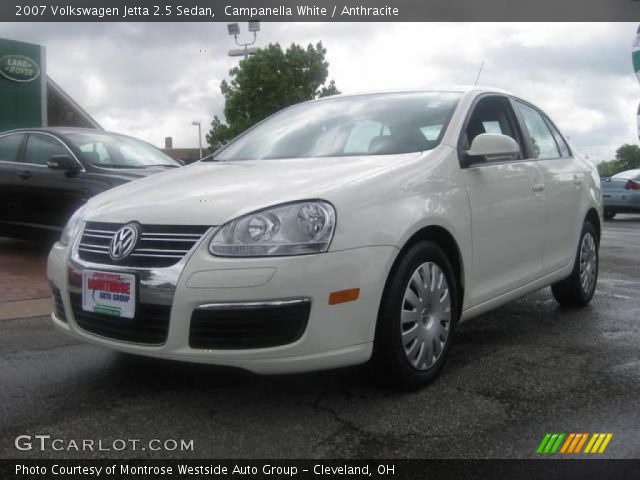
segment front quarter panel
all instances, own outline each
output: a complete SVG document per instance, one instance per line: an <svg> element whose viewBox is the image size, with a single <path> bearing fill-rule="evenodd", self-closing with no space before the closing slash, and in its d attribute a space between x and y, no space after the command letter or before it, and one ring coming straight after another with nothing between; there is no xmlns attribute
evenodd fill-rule
<svg viewBox="0 0 640 480"><path fill-rule="evenodd" d="M337 228L330 250L336 251L375 245L394 246L398 251L421 229L430 226L438 226L444 228L456 239L458 248L462 255L462 265L470 265L471 240L469 204L467 192L461 177L455 149L442 145L432 151L424 153L374 177L361 179L352 188L344 189L330 197L337 211Z"/></svg>

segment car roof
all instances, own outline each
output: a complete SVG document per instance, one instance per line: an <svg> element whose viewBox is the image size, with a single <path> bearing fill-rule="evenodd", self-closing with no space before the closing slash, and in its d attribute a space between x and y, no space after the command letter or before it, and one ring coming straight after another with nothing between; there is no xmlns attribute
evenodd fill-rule
<svg viewBox="0 0 640 480"><path fill-rule="evenodd" d="M633 170L628 170L621 172L618 173L612 176L612 178L619 178L632 179L640 175L640 169L631 169Z"/></svg>
<svg viewBox="0 0 640 480"><path fill-rule="evenodd" d="M0 134L14 133L25 132L38 132L58 134L63 135L73 133L96 133L118 135L123 135L118 133L114 132L107 131L99 129L90 128L74 127L35 127L31 128L22 128L4 131L0 132Z"/></svg>
<svg viewBox="0 0 640 480"><path fill-rule="evenodd" d="M372 91L354 92L355 93L333 95L312 100L303 103L319 102L337 98L347 98L370 95L400 94L413 93L432 93L436 92L451 93L459 93L463 94L472 93L478 94L487 93L493 93L512 96L516 96L508 91L497 88L484 86L468 85L434 85L428 87L416 89L396 89Z"/></svg>

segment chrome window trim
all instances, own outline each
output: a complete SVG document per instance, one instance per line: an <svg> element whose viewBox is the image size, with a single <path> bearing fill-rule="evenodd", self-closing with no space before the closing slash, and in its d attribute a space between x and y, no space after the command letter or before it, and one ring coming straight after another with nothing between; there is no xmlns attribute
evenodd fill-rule
<svg viewBox="0 0 640 480"><path fill-rule="evenodd" d="M80 167L80 171L86 173L84 166L70 148L64 142L54 135L47 132L27 130L22 131L0 134L0 139L6 136L13 135L23 134L27 136L25 147L25 155L29 140L28 136L34 134L39 134L48 136L53 138L59 142L65 148ZM13 162L4 160L0 160L1 163L6 163L12 165L24 165L40 167L45 168L49 167L46 165L38 164L27 162L21 162L17 161Z"/></svg>

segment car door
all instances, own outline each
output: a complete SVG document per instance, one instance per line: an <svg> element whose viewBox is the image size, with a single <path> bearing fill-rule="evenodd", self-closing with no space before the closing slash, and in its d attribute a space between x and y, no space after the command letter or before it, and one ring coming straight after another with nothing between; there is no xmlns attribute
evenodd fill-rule
<svg viewBox="0 0 640 480"><path fill-rule="evenodd" d="M47 161L54 155L65 155L75 158L71 151L55 136L42 132L33 132L28 135L24 151L24 169L26 177L24 181L25 196L28 207L25 221L32 223L49 230L61 230L69 216L86 201L87 194L82 178L82 171L73 174L63 171L47 168Z"/></svg>
<svg viewBox="0 0 640 480"><path fill-rule="evenodd" d="M462 170L468 195L471 213L473 255L471 273L471 281L467 286L470 306L475 306L523 286L541 276L544 244L545 210L544 189L542 173L536 161L517 159L508 161L475 163ZM467 151L474 137L482 133L499 133L510 136L520 144L524 156L526 150L521 129L508 98L504 96L490 95L477 101L466 123L460 139L459 151Z"/></svg>
<svg viewBox="0 0 640 480"><path fill-rule="evenodd" d="M23 133L14 133L0 136L0 221L6 224L5 229L9 225L16 222L20 222L24 215L25 203L23 184L24 168L20 161L26 135Z"/></svg>
<svg viewBox="0 0 640 480"><path fill-rule="evenodd" d="M545 186L546 216L544 256L544 273L548 274L563 268L573 261L582 224L584 190L588 171L584 162L572 154L566 142L554 125L540 110L520 100L513 99L514 108L521 121L527 140L530 144L530 159L537 161L542 171Z"/></svg>

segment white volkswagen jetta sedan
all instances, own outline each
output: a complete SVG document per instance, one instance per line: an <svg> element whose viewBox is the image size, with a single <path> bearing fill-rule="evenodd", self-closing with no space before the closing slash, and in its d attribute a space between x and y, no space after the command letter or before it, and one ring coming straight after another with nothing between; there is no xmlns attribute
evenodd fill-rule
<svg viewBox="0 0 640 480"><path fill-rule="evenodd" d="M235 366L261 373L300 372L374 361L379 372L405 386L421 386L439 373L452 343L456 324L550 284L556 301L569 307L588 304L596 288L602 208L597 170L573 151L551 120L540 109L504 91L480 88L450 88L431 91L337 96L296 105L277 113L243 134L203 162L118 187L93 198L72 217L48 259L48 273L55 297L54 326L84 341L135 354L179 360Z"/></svg>

